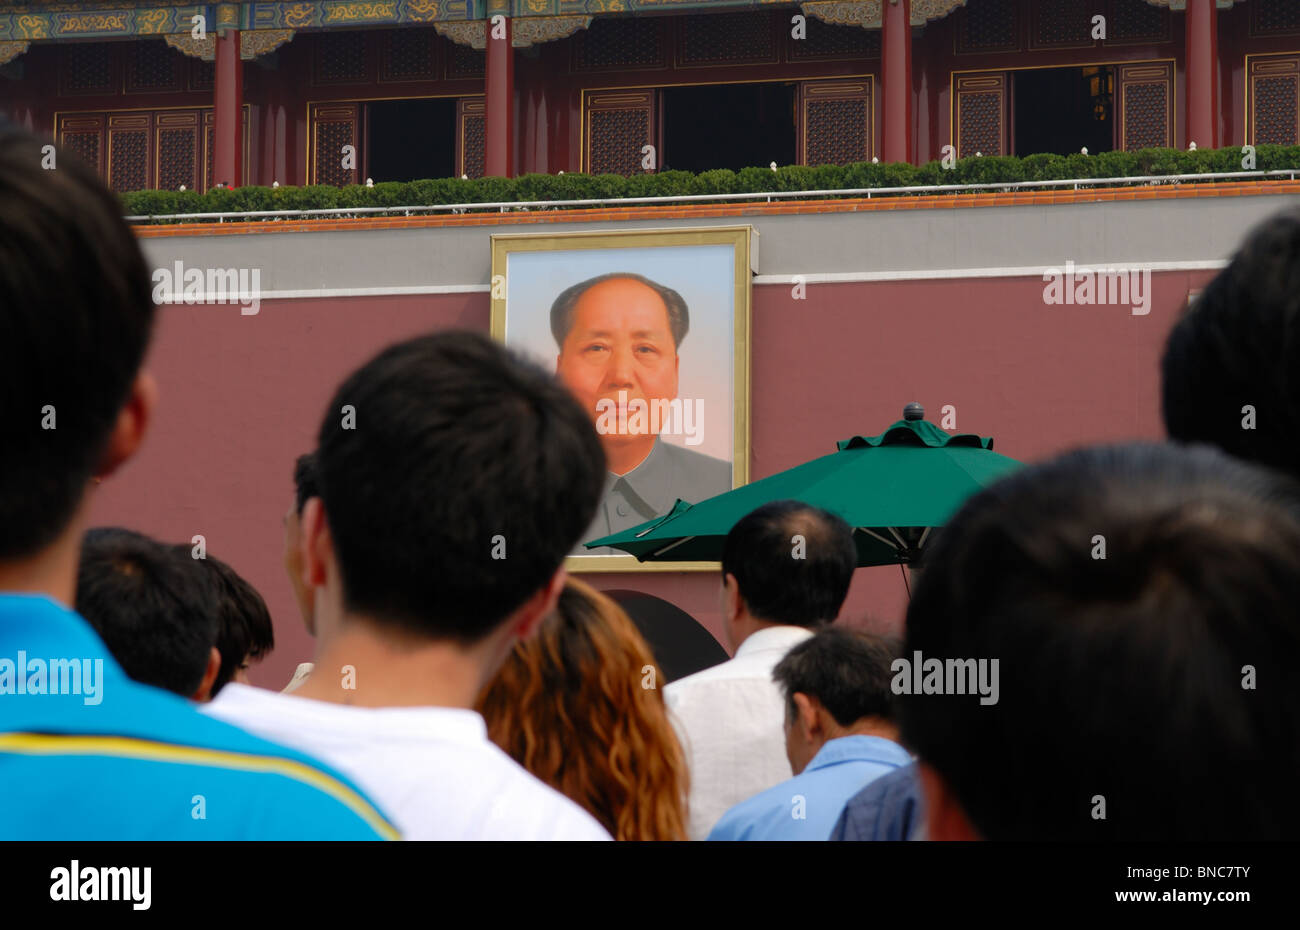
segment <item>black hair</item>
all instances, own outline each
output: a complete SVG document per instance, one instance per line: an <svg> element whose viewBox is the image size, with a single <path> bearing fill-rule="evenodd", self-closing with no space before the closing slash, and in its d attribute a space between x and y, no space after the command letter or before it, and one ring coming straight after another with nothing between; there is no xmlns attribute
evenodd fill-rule
<svg viewBox="0 0 1300 930"><path fill-rule="evenodd" d="M898 655L898 645L880 637L837 627L828 627L793 647L773 669L773 679L781 687L791 720L795 717L794 693L802 693L818 700L841 727L849 727L866 717L875 717L887 721L894 719L898 699L891 686L893 675L891 664Z"/></svg>
<svg viewBox="0 0 1300 930"><path fill-rule="evenodd" d="M317 456L320 490L340 569L347 609L426 637L473 642L485 636L550 580L591 522L605 482L605 455L589 416L557 378L479 333L450 331L393 345L350 376L333 396L320 427Z"/></svg>
<svg viewBox="0 0 1300 930"><path fill-rule="evenodd" d="M248 658L262 659L275 647L272 620L264 600L255 588L226 563L208 554L204 559L191 559L201 571L208 572L217 591L218 628L215 643L221 656L221 664L209 695L213 698L230 681ZM192 550L182 544L177 550L185 557L191 557Z"/></svg>
<svg viewBox="0 0 1300 930"><path fill-rule="evenodd" d="M1213 448L1138 444L1082 450L1018 472L974 496L938 535L909 602L905 656L933 660L998 660L998 699L988 704L980 694L903 694L900 712L903 741L940 775L975 829L986 839L1167 841L1290 838L1300 830L1300 800L1293 785L1300 768L1300 617L1300 488L1283 475L1234 460Z"/></svg>
<svg viewBox="0 0 1300 930"><path fill-rule="evenodd" d="M4 442L0 444L0 561L29 556L42 550L62 533L79 504L140 367L155 317L149 270L117 200L86 165L69 152L57 150L53 169L43 168L43 141L8 125L0 128L0 419L6 424Z"/></svg>
<svg viewBox="0 0 1300 930"><path fill-rule="evenodd" d="M614 279L626 279L640 282L655 291L664 302L675 347L679 348L689 329L689 310L685 301L678 292L642 275L629 272L613 272L587 279L571 286L560 293L552 304L550 315L551 331L558 347L562 348L573 323L573 312L581 296L598 284Z"/></svg>
<svg viewBox="0 0 1300 930"><path fill-rule="evenodd" d="M1300 476L1300 210L1294 209L1271 218L1251 231L1230 263L1206 287L1169 334L1162 361L1164 422L1172 439L1210 443L1234 455Z"/></svg>
<svg viewBox="0 0 1300 930"><path fill-rule="evenodd" d="M191 699L202 682L217 635L217 592L207 576L188 565L175 547L123 528L101 528L88 531L82 542L78 572L75 607L99 635L127 675L136 680Z"/></svg>
<svg viewBox="0 0 1300 930"><path fill-rule="evenodd" d="M735 575L739 589L751 615L764 621L812 628L835 619L847 595L858 558L852 528L839 516L794 500L769 502L746 515L732 527L723 544L722 573Z"/></svg>
<svg viewBox="0 0 1300 930"><path fill-rule="evenodd" d="M293 478L295 486L295 512L300 515L307 500L313 497L319 496L319 485L317 475L318 464L315 451L299 456L295 463Z"/></svg>

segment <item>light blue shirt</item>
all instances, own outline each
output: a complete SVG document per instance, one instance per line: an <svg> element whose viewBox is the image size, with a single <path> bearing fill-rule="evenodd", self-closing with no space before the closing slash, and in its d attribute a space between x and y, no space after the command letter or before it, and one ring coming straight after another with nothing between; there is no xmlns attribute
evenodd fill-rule
<svg viewBox="0 0 1300 930"><path fill-rule="evenodd" d="M0 594L0 840L365 840L397 838L397 830L349 780L309 757L262 740L202 714L183 698L129 679L85 619L43 596Z"/></svg>
<svg viewBox="0 0 1300 930"><path fill-rule="evenodd" d="M708 840L827 841L847 802L869 782L913 761L905 749L893 741L873 736L849 736L831 740L824 744L802 773L732 807L718 822L708 836Z"/></svg>

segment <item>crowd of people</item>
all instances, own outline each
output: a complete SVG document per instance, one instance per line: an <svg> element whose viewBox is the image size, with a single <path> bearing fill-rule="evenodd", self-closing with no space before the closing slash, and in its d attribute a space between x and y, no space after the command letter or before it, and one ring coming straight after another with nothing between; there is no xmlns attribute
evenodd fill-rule
<svg viewBox="0 0 1300 930"><path fill-rule="evenodd" d="M772 501L740 520L727 536L719 577L728 660L664 685L650 647L618 604L564 571L564 561L594 519L608 467L590 417L557 379L481 334L450 330L384 349L340 383L320 420L314 449L290 464L297 492L285 516L285 567L316 652L281 693L250 686L245 670L274 647L271 617L258 592L216 556L118 527L87 527L93 488L134 457L163 398L142 365L156 316L146 263L114 197L72 157L44 171L41 142L0 126L0 783L0 837L38 839L510 839L515 840L1288 839L1300 825L1300 678L1300 256L1300 212L1263 224L1174 327L1163 360L1163 411L1171 441L1085 448L1021 470L973 497L935 537L916 571L901 643L836 625L857 563L852 527L835 514L795 501ZM952 675L993 664L993 694L954 687ZM900 669L915 662L927 686L899 688Z"/></svg>

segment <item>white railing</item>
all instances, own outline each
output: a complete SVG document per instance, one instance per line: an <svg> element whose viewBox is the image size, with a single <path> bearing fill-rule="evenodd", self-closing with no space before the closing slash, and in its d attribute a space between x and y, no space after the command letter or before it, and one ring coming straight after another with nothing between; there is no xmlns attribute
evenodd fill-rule
<svg viewBox="0 0 1300 930"><path fill-rule="evenodd" d="M1280 170L1032 181L909 186L905 187L786 191L566 200L490 202L414 206L321 208L317 209L189 213L127 216L127 222L214 219L218 221L266 218L289 218L399 214L407 216L443 212L457 214L473 211L496 210L502 213L530 211L535 208L592 207L611 205L662 205L708 201L771 201L775 199L795 199L864 197L868 199L891 196L953 192L994 191L1010 192L1057 187L1087 188L1144 185L1176 185L1183 182L1199 182L1215 180L1277 179L1285 177L1294 180L1300 172L1299 168Z"/></svg>

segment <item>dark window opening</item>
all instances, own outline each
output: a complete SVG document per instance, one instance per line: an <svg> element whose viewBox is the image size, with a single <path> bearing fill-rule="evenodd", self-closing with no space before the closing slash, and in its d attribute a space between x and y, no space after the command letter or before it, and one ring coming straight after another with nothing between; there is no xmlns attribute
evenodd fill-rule
<svg viewBox="0 0 1300 930"><path fill-rule="evenodd" d="M662 90L663 147L660 170L675 169L696 172L724 168L736 170L751 166L786 165L795 163L797 154L795 113L796 87L792 83L723 85L673 87Z"/></svg>
<svg viewBox="0 0 1300 930"><path fill-rule="evenodd" d="M1021 156L1043 153L1066 155L1080 152L1085 146L1091 155L1113 150L1116 131L1114 125L1117 115L1115 103L1114 69L1105 65L1082 68L1036 69L1013 72L1015 154Z"/></svg>
<svg viewBox="0 0 1300 930"><path fill-rule="evenodd" d="M384 181L405 181L452 177L455 173L456 120L456 103L454 98L374 101L367 104L369 143L367 153L367 175L377 183Z"/></svg>

